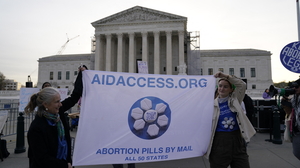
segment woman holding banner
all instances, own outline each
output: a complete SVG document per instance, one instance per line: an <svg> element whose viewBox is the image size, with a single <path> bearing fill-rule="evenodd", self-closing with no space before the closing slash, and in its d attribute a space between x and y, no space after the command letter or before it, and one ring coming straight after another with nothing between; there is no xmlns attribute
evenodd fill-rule
<svg viewBox="0 0 300 168"><path fill-rule="evenodd" d="M83 88L82 81L82 71L86 69L86 67L80 67L79 71L80 70L74 85L74 89L70 97L61 102L59 92L55 88L51 87L46 87L36 94L32 95L28 104L24 110L26 114L33 113L37 106L37 114L31 124L27 136L29 147L28 151L29 163L29 168L41 168L39 167L47 168L72 168L71 149L71 141L69 129L66 118L63 113L75 105L81 97Z"/></svg>
<svg viewBox="0 0 300 168"><path fill-rule="evenodd" d="M246 145L245 141L249 142L251 137L255 134L255 130L248 119L241 106L245 94L246 88L246 84L240 79L233 76L219 72L214 75L217 78L221 78L218 82L217 86L217 90L215 95L213 120L212 127L212 132L211 141L207 152L205 155L209 160L211 168L226 168L230 165L233 168L250 168L248 157L246 149Z"/></svg>

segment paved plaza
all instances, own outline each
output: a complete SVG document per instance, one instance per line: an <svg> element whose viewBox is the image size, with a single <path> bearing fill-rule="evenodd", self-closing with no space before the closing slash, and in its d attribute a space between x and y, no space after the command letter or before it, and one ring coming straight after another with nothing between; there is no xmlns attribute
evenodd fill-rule
<svg viewBox="0 0 300 168"><path fill-rule="evenodd" d="M248 152L250 159L250 164L251 168L300 168L300 162L292 153L292 143L283 142L282 144L275 144L271 142L265 141L265 140L270 138L270 134L267 132L258 132L251 140L251 141L248 145ZM136 164L136 168L199 168L209 168L209 164L208 160L203 157L198 157L194 158L184 159L178 160L157 162L141 163ZM28 148L26 138L25 136L26 153L15 154L14 151L16 147L16 136L8 136L1 139L7 139L7 146L10 153L11 153L9 157L4 159L4 161L0 163L0 168L29 168L28 164L27 151ZM76 166L76 168L114 168L110 165L94 165L92 166ZM70 133L72 137L76 137L76 129ZM126 166L123 167L126 168Z"/></svg>

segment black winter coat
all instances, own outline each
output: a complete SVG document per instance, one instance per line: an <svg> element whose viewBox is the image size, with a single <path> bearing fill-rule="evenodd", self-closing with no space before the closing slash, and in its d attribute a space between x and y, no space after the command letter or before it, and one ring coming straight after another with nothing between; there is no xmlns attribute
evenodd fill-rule
<svg viewBox="0 0 300 168"><path fill-rule="evenodd" d="M71 96L62 101L62 105L59 110L59 115L64 127L65 132L65 136L68 146L67 160L61 160L56 158L58 146L58 132L56 126L50 126L47 121L46 118L36 115L30 126L27 136L29 146L28 153L30 168L68 168L68 163L72 163L71 154L71 147L70 128L68 124L67 119L65 115L65 112L76 104L80 98L82 94L83 85L82 84L82 74L80 71L75 82L75 86Z"/></svg>

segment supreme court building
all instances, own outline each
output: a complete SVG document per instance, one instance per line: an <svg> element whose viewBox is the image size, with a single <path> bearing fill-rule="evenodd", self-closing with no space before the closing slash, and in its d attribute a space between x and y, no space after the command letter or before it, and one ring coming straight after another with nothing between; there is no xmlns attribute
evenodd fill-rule
<svg viewBox="0 0 300 168"><path fill-rule="evenodd" d="M137 65L138 61L144 61L148 63L148 74L187 75L212 75L219 71L239 77L243 79L247 82L247 94L258 97L263 93L263 91L272 84L271 63L271 54L269 51L253 49L202 50L200 50L200 32L187 32L187 17L172 14L138 6L131 8L101 19L91 23L95 30L95 37L92 41L92 52L87 54L58 55L43 57L38 60L39 64L38 87L42 85L43 82L48 81L55 86L72 89L78 65L82 63L86 65L93 70L121 72L138 73Z"/></svg>
<svg viewBox="0 0 300 168"><path fill-rule="evenodd" d="M186 45L187 29L187 18L180 16L138 6L134 7L99 20L92 23L93 27L95 27L96 47L95 54L95 70L109 71L126 72L134 73L137 72L137 61L145 61L148 63L149 73L154 74L178 75L179 66L185 66L187 63Z"/></svg>

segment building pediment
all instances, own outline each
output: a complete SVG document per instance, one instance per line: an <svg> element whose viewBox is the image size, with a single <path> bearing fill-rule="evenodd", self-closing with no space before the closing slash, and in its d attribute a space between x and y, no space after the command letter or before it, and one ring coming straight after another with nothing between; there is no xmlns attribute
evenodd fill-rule
<svg viewBox="0 0 300 168"><path fill-rule="evenodd" d="M162 22L169 21L187 21L187 18L181 16L168 13L146 8L140 6L136 6L134 7L115 14L99 20L92 23L93 26L102 25L117 24L124 23L143 22L155 22L164 21Z"/></svg>

